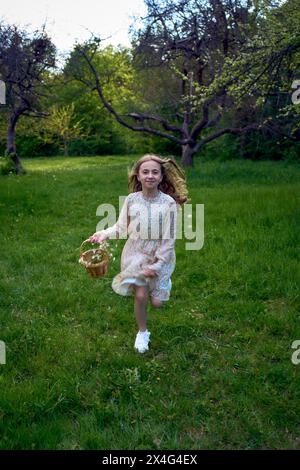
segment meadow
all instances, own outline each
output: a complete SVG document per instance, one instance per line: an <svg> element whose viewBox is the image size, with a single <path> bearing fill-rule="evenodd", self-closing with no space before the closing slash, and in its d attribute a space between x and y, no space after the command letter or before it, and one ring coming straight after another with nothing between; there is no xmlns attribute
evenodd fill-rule
<svg viewBox="0 0 300 470"><path fill-rule="evenodd" d="M0 449L7 449L300 449L300 366L291 362L293 341L300 340L299 289L299 164L289 162L228 160L200 161L186 171L192 204L204 204L205 221L203 249L187 252L184 239L175 241L177 261L170 300L160 310L148 306L151 349L141 356L133 348L136 331L132 297L120 297L111 288L112 277L119 272L120 256L125 240L111 242L117 253L106 278L92 279L78 263L80 243L96 231L98 205L105 202L118 206L118 195L127 195L127 170L138 157L129 155L108 157L59 157L23 159L26 175L19 177L14 175L0 176L1 265L0 336L6 347L6 364L0 364Z"/></svg>

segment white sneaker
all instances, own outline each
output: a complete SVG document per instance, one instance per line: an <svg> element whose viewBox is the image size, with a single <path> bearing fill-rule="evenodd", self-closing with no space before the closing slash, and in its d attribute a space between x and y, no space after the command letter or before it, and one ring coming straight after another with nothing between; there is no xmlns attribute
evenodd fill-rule
<svg viewBox="0 0 300 470"><path fill-rule="evenodd" d="M138 352L143 353L149 350L149 346L148 345L150 340L149 338L151 333L147 330L143 332L139 331L137 334L134 346L134 348L138 350Z"/></svg>

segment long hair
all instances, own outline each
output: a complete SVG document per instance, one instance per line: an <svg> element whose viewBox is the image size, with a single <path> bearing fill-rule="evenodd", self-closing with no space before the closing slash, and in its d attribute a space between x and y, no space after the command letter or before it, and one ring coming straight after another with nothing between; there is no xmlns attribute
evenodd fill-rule
<svg viewBox="0 0 300 470"><path fill-rule="evenodd" d="M136 192L142 190L141 182L137 178L140 167L144 162L152 160L160 164L163 177L157 188L172 197L177 203L181 205L189 201L188 196L188 192L186 184L186 177L184 172L172 158L162 158L156 155L150 154L146 154L135 163L133 167L128 173L128 186L129 192Z"/></svg>

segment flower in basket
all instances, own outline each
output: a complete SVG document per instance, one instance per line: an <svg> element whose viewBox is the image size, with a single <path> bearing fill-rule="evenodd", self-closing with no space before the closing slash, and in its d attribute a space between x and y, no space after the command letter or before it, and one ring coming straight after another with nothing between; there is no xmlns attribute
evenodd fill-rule
<svg viewBox="0 0 300 470"><path fill-rule="evenodd" d="M115 259L114 252L114 248L109 246L108 241L104 241L100 243L97 243L98 247L95 249L91 250L91 255L88 260L88 264L97 264L104 260L108 257L110 261L114 261ZM79 263L82 263L82 255L79 259Z"/></svg>
<svg viewBox="0 0 300 470"><path fill-rule="evenodd" d="M114 248L110 247L107 242L101 242L96 250L94 250L95 252L92 256L90 262L94 264L94 263L98 263L102 261L103 259L103 255L109 256L110 260L112 259L114 260L115 258L113 254Z"/></svg>
<svg viewBox="0 0 300 470"><path fill-rule="evenodd" d="M103 256L99 253L95 253L91 258L90 262L92 263L92 264L101 262L103 260Z"/></svg>

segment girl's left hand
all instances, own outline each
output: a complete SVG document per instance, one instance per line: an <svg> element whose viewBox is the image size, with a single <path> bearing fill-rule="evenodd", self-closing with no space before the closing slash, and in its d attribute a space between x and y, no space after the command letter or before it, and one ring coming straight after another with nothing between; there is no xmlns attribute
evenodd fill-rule
<svg viewBox="0 0 300 470"><path fill-rule="evenodd" d="M143 270L142 273L145 277L153 277L157 274L156 273L154 270L147 268Z"/></svg>

